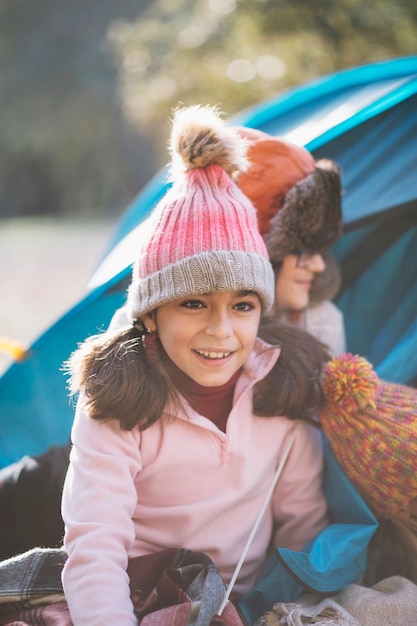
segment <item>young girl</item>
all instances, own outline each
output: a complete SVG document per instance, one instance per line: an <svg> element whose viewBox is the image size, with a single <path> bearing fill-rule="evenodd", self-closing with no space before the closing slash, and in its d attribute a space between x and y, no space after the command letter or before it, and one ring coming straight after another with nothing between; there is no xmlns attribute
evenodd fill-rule
<svg viewBox="0 0 417 626"><path fill-rule="evenodd" d="M320 396L316 382L324 360L320 345L290 333L282 350L257 337L261 314L273 305L274 277L263 240L257 228L255 209L234 183L233 176L246 165L244 142L208 107L192 107L176 112L172 132L173 186L154 211L144 232L125 307L108 332L87 340L69 360L71 391L80 393L72 434L73 447L63 495L62 511L66 527L65 547L69 557L63 572L64 588L74 626L101 624L133 625L137 623L129 593L128 559L177 546L208 553L225 581L229 583L290 439L296 434L285 467L249 549L233 591L235 599L250 589L271 545L279 545L298 550L328 524L326 504L321 487L322 453L319 432L308 424L291 419L313 416ZM277 332L271 327L264 332L274 338Z"/></svg>
<svg viewBox="0 0 417 626"><path fill-rule="evenodd" d="M343 314L331 301L340 287L340 275L338 266L329 252L329 247L337 241L342 229L341 196L341 179L339 165L328 159L314 160L313 156L304 148L258 130L249 128L239 128L238 132L248 141L249 168L238 177L238 185L256 207L260 232L264 237L276 277L275 300L272 315L290 324L307 330L327 346L332 356L336 356L345 351L346 344Z"/></svg>

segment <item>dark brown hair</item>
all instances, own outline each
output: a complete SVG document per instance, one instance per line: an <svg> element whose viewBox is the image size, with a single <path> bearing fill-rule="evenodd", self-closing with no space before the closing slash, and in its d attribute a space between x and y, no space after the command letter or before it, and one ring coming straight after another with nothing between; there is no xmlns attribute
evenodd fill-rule
<svg viewBox="0 0 417 626"><path fill-rule="evenodd" d="M417 584L417 519L411 516L406 512L398 512L389 519L380 520L379 526L370 543L369 555L365 577L365 583L370 586L381 580L395 575L407 578Z"/></svg>
<svg viewBox="0 0 417 626"><path fill-rule="evenodd" d="M318 426L315 416L318 408L323 401L323 397L320 381L323 368L326 362L330 360L330 356L325 346L306 331L291 326L274 318L263 318L257 335L272 345L278 345L281 349L280 356L272 369L266 377L256 385L254 396L254 412L261 416L284 415L290 419L300 419L313 423Z"/></svg>
<svg viewBox="0 0 417 626"><path fill-rule="evenodd" d="M84 397L86 411L92 419L103 420L117 419L125 430L131 430L137 425L142 431L154 423L161 415L171 392L168 382L158 367L147 356L144 343L146 339L142 330L133 326L128 326L109 333L94 335L81 344L64 365L64 369L70 375L68 388L71 396L81 391Z"/></svg>
<svg viewBox="0 0 417 626"><path fill-rule="evenodd" d="M95 335L81 344L63 366L69 375L69 386L70 396L82 391L86 411L91 418L99 420L117 419L123 429L130 430L136 426L143 431L159 419L168 401L179 402L178 393L159 358L150 358L145 346L149 338L143 329L132 326L127 326L112 333ZM273 319L262 319L258 335L269 343L280 346L281 354L270 373L256 385L254 396L254 413L262 417L282 415L292 419L312 420L321 401L320 375L323 367L329 357L323 345L306 332L288 326ZM152 349L151 354L158 353Z"/></svg>

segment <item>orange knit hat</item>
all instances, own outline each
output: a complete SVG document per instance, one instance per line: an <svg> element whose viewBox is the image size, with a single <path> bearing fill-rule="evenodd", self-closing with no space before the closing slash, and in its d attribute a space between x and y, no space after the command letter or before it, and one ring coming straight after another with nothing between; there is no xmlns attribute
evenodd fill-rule
<svg viewBox="0 0 417 626"><path fill-rule="evenodd" d="M240 127L236 130L248 143L247 156L250 168L240 173L237 181L240 188L256 208L260 232L264 236L271 262L281 262L286 255L295 251L320 252L332 245L340 237L342 226L341 197L341 175L339 166L334 161L327 159L314 160L313 156L304 148L255 129Z"/></svg>
<svg viewBox="0 0 417 626"><path fill-rule="evenodd" d="M283 261L284 257L297 251L323 254L326 266L325 271L315 276L310 294L310 303L333 299L340 287L341 279L339 267L327 249L338 240L342 230L341 192L341 172L337 163L329 159L315 160L309 151L302 147L256 129L244 127L237 127L238 134L246 139L248 145L247 156L249 163L249 168L238 175L237 183L256 208L259 229L265 241L271 263L278 264Z"/></svg>
<svg viewBox="0 0 417 626"><path fill-rule="evenodd" d="M387 519L401 510L406 510L411 501L417 496L417 389L399 384L381 381L370 363L360 356L346 353L330 361L325 368L322 379L322 386L326 402L319 412L319 419L337 460L377 517Z"/></svg>
<svg viewBox="0 0 417 626"><path fill-rule="evenodd" d="M249 142L247 155L250 162L250 167L247 171L240 174L238 183L243 192L249 197L257 210L260 233L264 235L270 231L272 218L282 207L283 200L290 189L297 183L313 172L315 168L315 162L313 157L305 148L268 135L260 130L243 127L238 129L239 134Z"/></svg>

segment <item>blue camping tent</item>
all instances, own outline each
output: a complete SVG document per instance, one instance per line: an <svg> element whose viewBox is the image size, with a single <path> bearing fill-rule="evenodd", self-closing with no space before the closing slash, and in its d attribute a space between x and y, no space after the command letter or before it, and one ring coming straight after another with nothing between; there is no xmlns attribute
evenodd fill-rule
<svg viewBox="0 0 417 626"><path fill-rule="evenodd" d="M230 123L254 127L304 145L318 158L327 157L336 160L342 167L344 187L343 209L345 234L333 249L342 267L343 286L337 302L345 314L349 350L358 352L373 362L380 376L389 380L413 384L417 381L417 265L417 100L417 56L366 65L333 74L286 92L240 113ZM116 228L110 244L80 301L33 343L25 360L10 367L0 379L0 468L27 454L38 454L51 445L63 443L68 439L74 411L68 400L61 365L80 341L108 325L115 309L123 305L136 243L146 227L146 217L167 189L166 173L163 169L146 186L128 209Z"/></svg>

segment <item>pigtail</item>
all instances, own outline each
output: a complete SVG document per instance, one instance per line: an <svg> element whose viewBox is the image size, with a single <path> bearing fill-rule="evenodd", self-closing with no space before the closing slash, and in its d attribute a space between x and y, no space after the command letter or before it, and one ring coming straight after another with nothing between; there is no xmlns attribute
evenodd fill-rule
<svg viewBox="0 0 417 626"><path fill-rule="evenodd" d="M273 318L262 318L258 334L261 338L271 344L280 346L281 352L276 364L266 377L256 385L254 396L254 412L261 416L284 415L290 419L300 419L319 426L315 418L318 409L323 401L323 396L320 382L323 369L330 357L325 346L306 331L294 328Z"/></svg>
<svg viewBox="0 0 417 626"><path fill-rule="evenodd" d="M123 429L130 430L137 426L142 430L148 428L161 416L169 394L169 386L156 365L148 359L144 343L145 339L144 330L141 326L134 325L114 331L92 336L82 343L64 365L64 369L69 375L68 387L71 397L81 391L87 414L93 419L105 421L113 419L118 420Z"/></svg>

